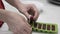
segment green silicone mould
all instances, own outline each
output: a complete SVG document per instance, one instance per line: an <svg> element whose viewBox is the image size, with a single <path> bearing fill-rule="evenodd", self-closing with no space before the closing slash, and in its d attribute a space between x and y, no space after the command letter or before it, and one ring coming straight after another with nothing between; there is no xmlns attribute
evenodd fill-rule
<svg viewBox="0 0 60 34"><path fill-rule="evenodd" d="M32 26L32 30L36 32L41 32L50 33L54 33L58 32L58 25L57 24L53 24L43 23L38 22L36 23L33 22L29 24Z"/></svg>

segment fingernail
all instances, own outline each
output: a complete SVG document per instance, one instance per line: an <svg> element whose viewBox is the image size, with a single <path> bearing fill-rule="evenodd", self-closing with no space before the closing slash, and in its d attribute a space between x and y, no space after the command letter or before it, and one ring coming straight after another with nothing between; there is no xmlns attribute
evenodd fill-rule
<svg viewBox="0 0 60 34"><path fill-rule="evenodd" d="M33 20L33 16L32 17L31 15L30 20Z"/></svg>
<svg viewBox="0 0 60 34"><path fill-rule="evenodd" d="M33 16L31 15L29 15L28 18L29 20L33 20Z"/></svg>

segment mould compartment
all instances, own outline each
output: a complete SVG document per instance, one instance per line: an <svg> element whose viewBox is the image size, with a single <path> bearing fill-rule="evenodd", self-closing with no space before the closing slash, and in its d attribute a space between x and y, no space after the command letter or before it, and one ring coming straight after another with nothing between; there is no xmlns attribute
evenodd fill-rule
<svg viewBox="0 0 60 34"><path fill-rule="evenodd" d="M42 29L45 30L46 30L46 24L43 24L43 25Z"/></svg>
<svg viewBox="0 0 60 34"><path fill-rule="evenodd" d="M55 25L52 25L52 31L55 31Z"/></svg>
<svg viewBox="0 0 60 34"><path fill-rule="evenodd" d="M38 24L38 29L41 29L42 28L42 24Z"/></svg>
<svg viewBox="0 0 60 34"><path fill-rule="evenodd" d="M51 28L51 26L49 25L47 25L47 30L50 30Z"/></svg>
<svg viewBox="0 0 60 34"><path fill-rule="evenodd" d="M37 23L34 23L34 28L37 28Z"/></svg>

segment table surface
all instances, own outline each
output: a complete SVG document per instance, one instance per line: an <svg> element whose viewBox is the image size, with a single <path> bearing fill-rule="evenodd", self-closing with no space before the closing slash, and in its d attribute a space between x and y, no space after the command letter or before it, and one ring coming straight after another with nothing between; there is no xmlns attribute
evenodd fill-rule
<svg viewBox="0 0 60 34"><path fill-rule="evenodd" d="M42 6L43 12L40 15L38 19L37 22L43 22L43 23L52 23L52 24L58 24L58 34L60 33L60 27L59 26L60 26L60 23L59 22L60 22L60 6L57 6L49 3L49 4L47 0L39 0L37 1L37 0L32 0L32 3L34 1L37 6L37 3L39 4L39 3L42 3L42 5L41 6ZM0 29L0 32L1 34L11 34L10 31L8 31L8 27L6 23L3 25L3 27ZM5 1L3 0L5 7L7 10L16 11L17 13L20 13L17 11L18 10L11 6L12 6L5 2ZM51 33L37 33L37 32L33 32L32 34L51 34ZM40 10L41 8L38 8L38 7L41 7L38 5L38 7L37 8ZM36 3L36 2L38 2ZM29 1L29 0L28 0ZM30 1L31 1L31 0ZM9 7L9 8L8 7Z"/></svg>

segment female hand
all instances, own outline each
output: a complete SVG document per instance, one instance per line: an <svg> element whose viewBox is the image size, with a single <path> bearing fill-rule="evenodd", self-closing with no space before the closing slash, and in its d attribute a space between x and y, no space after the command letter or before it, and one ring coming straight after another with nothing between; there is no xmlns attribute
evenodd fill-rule
<svg viewBox="0 0 60 34"><path fill-rule="evenodd" d="M31 34L32 30L32 28L31 27L25 19L25 18L18 14L10 11L4 10L0 10L0 17L1 15L0 19L7 23L8 26L11 31L15 34Z"/></svg>
<svg viewBox="0 0 60 34"><path fill-rule="evenodd" d="M37 20L37 19L39 15L39 14L38 10L34 4L22 4L22 6L21 4L19 8L18 6L18 10L25 15L28 19L32 16L33 16L33 19L36 20ZM31 16L30 17L30 15L31 15Z"/></svg>

